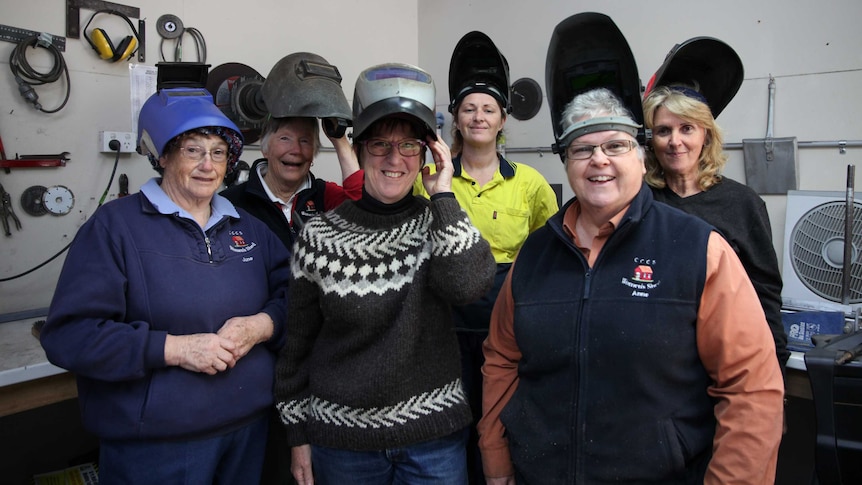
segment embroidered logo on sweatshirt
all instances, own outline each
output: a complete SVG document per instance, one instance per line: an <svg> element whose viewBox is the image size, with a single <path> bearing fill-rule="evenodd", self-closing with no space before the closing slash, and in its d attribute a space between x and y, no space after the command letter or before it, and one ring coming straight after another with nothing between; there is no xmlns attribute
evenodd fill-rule
<svg viewBox="0 0 862 485"><path fill-rule="evenodd" d="M660 282L655 280L653 266L657 261L647 258L636 258L633 259L635 264L630 277L623 277L621 281L622 284L632 289L631 296L635 297L648 298L651 291L659 286Z"/></svg>
<svg viewBox="0 0 862 485"><path fill-rule="evenodd" d="M302 217L313 217L320 214L316 207L314 201L310 200L305 203L305 206L301 212Z"/></svg>
<svg viewBox="0 0 862 485"><path fill-rule="evenodd" d="M256 243L252 242L250 243L246 242L243 236L242 231L230 231L231 240L231 244L229 247L231 251L239 253L245 253L250 251L256 247Z"/></svg>

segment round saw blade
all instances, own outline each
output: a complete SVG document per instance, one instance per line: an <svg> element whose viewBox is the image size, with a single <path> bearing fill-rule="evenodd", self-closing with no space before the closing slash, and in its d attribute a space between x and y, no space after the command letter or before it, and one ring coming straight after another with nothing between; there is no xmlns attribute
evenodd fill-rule
<svg viewBox="0 0 862 485"><path fill-rule="evenodd" d="M20 202L22 209L28 214L32 216L41 216L47 213L47 210L43 202L43 196L47 189L45 186L35 185L28 188L22 192Z"/></svg>

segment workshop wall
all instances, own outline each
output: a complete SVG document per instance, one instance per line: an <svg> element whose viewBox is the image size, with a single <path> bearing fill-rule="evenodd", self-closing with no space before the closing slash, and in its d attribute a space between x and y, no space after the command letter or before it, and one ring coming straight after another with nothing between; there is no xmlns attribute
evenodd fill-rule
<svg viewBox="0 0 862 485"><path fill-rule="evenodd" d="M765 136L769 75L776 77L775 137L795 136L800 141L862 140L862 119L856 116L862 103L862 33L854 23L862 13L862 4L855 0L832 0L815 4L799 0L732 1L707 3L673 0L634 3L629 0L547 0L539 2L484 0L382 0L317 2L262 0L240 4L215 0L149 0L138 5L147 21L145 65L154 65L159 59L159 38L155 21L163 14L177 15L187 27L198 28L206 39L209 65L242 62L266 76L274 63L286 54L303 50L320 54L340 69L349 101L356 76L362 69L378 62L398 61L416 64L431 72L437 84L437 110L446 115L445 138L449 141L448 66L452 49L464 33L478 29L489 35L510 61L511 79L534 78L544 90L545 61L551 32L561 20L579 11L594 11L609 14L628 40L645 84L673 45L696 36L714 36L733 46L745 65L745 80L739 93L718 119L728 144ZM0 133L9 159L18 154L71 153L67 167L15 169L9 174L0 172L0 183L10 193L24 228L7 237L0 234L0 279L19 274L50 258L67 244L96 207L110 176L114 156L97 153L97 135L100 130L131 131L128 62L112 64L99 59L84 39L68 39L64 56L72 75L72 93L68 105L56 115L38 113L22 99L7 66L14 44L0 41ZM537 167L551 183L562 184L564 201L571 197L558 156L551 154L552 132L546 99L537 116L524 122L510 118L506 125L507 149L543 148L510 154L512 159ZM847 164L858 164L855 183L862 191L862 149L851 147L842 156L837 148L799 148L799 190L844 190ZM0 314L47 307L63 260L61 256L29 275L0 284ZM65 36L65 0L0 0L1 24ZM69 215L32 217L21 211L18 199L30 185L65 185L75 194L75 206ZM127 174L132 192L155 174L142 156L123 154L117 172ZM786 196L766 195L780 262L783 243ZM42 105L50 109L62 100L65 82L36 87ZM122 19L101 15L94 24L105 29L115 43L129 33ZM332 180L340 178L332 153L325 152L314 166L315 175ZM746 181L741 149L732 149L726 175L742 182ZM50 67L50 57L33 49L28 60L37 67ZM192 38L185 37L185 60L196 60ZM260 155L253 146L242 157L249 163ZM92 11L81 10L82 28ZM107 198L116 198L116 179ZM165 53L171 61L171 44L166 44Z"/></svg>
<svg viewBox="0 0 862 485"><path fill-rule="evenodd" d="M85 40L68 38L63 54L71 75L71 96L66 107L56 114L39 113L22 99L9 68L9 56L16 44L0 41L0 133L8 159L20 155L70 153L66 167L12 169L10 174L0 171L0 183L12 196L14 208L24 227L9 237L0 234L0 279L20 274L47 260L70 242L80 225L92 215L107 185L115 156L98 152L98 131L131 131L129 64L135 61L112 63L100 59ZM265 77L277 60L293 52L306 51L319 54L340 69L347 98L351 100L354 82L361 70L376 63L395 61L418 64L417 7L416 1L391 0L322 2L289 0L257 0L251 3L201 0L149 0L137 3L120 1L114 2L139 7L141 17L146 19L146 65L155 65L159 60L159 36L156 29L157 18L168 13L180 18L184 26L197 28L205 37L208 63L214 67L231 62L245 63ZM0 282L0 315L48 307L65 255L60 256L37 271L12 281ZM66 0L0 0L0 24L62 36L66 35ZM33 185L69 187L76 199L71 213L64 216L28 216L18 203L22 192ZM119 173L127 174L131 193L156 174L143 156L123 153L107 201L116 198ZM116 45L129 33L129 26L119 17L101 14L89 28L102 27ZM66 89L65 81L34 87L45 110L59 106ZM36 68L45 72L53 66L46 49L28 49L27 60ZM336 167L326 174L329 153L314 166L315 173L328 178L340 178ZM192 37L184 36L184 61L198 61ZM246 149L242 158L250 163L261 155L254 147ZM173 42L165 42L164 52L168 61L173 61ZM82 30L93 11L81 9Z"/></svg>
<svg viewBox="0 0 862 485"><path fill-rule="evenodd" d="M800 0L697 2L673 0L658 2L635 2L628 0L550 0L537 2L481 0L419 0L419 62L438 81L438 110L446 114L445 134L450 131L451 117L446 110L446 82L452 49L463 34L476 29L487 34L508 59L512 82L525 76L536 80L545 92L545 64L550 37L557 24L574 13L593 11L610 16L627 40L636 61L642 84L646 84L674 45L694 37L707 36L719 38L734 48L744 64L744 81L738 94L717 119L727 143L738 146L728 150L729 160L724 174L745 184L745 168L741 146L742 139L762 139L766 136L769 75L775 78L774 137L796 137L799 142L798 190L845 191L848 165L855 164L855 187L857 195L862 191L862 147L847 148L842 155L836 144L831 148L803 148L803 142L862 140L862 60L862 33L857 24L862 12L862 3L857 0L830 0L816 4ZM554 139L546 98L537 116L528 121L508 120L505 127L507 148L545 147L544 152L512 153L509 158L537 167L551 183L562 183L564 202L572 196L559 157L548 150ZM779 265L783 259L786 201L785 195L763 195L769 210Z"/></svg>

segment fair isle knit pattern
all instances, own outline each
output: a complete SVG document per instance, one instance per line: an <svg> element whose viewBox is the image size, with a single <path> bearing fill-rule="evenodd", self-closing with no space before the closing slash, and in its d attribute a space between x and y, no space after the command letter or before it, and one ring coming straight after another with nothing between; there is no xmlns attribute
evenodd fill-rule
<svg viewBox="0 0 862 485"><path fill-rule="evenodd" d="M342 297L350 293L362 296L370 293L383 294L389 291L396 291L414 280L417 269L427 262L432 256L439 257L462 253L478 243L481 237L477 230L466 220L456 221L453 226L431 234L431 241L427 240L432 217L429 210L410 220L403 225L370 236L338 214L332 214L327 225L319 224L319 230L307 232L308 244L299 247L291 268L294 274L307 278L319 284L324 294L334 293ZM338 254L329 255L318 248L339 247Z"/></svg>
<svg viewBox="0 0 862 485"><path fill-rule="evenodd" d="M459 405L464 401L465 395L460 378L445 386L395 404L381 408L357 409L316 398L299 401L290 406L286 402L277 405L283 424L299 424L307 419L306 412L311 409L314 420L333 425L367 429L391 427L405 424L410 420Z"/></svg>
<svg viewBox="0 0 862 485"><path fill-rule="evenodd" d="M456 336L452 325L450 305L473 301L485 293L492 282L495 265L487 244L451 196L429 200L416 197L404 210L393 214L373 214L350 201L307 223L294 247L286 342L279 359L276 386L277 406L291 446L308 443L343 449L372 450L399 447L445 436L470 424L470 413L460 379L460 363Z"/></svg>

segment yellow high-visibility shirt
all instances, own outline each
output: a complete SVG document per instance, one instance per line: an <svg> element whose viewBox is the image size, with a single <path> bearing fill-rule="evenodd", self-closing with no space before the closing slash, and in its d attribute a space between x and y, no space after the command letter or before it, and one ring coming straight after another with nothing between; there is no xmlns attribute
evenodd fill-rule
<svg viewBox="0 0 862 485"><path fill-rule="evenodd" d="M500 156L500 165L492 180L481 187L470 175L463 171L459 156L453 159L455 169L452 184L452 189L457 200L468 215L471 222L489 243L494 257L497 263L511 263L528 235L533 231L544 225L548 218L558 211L558 206L556 194L542 175L535 169L527 165L511 162ZM429 197L422 183L421 172L414 185L414 194ZM436 170L431 164L431 174Z"/></svg>

